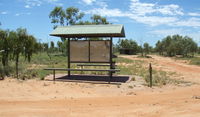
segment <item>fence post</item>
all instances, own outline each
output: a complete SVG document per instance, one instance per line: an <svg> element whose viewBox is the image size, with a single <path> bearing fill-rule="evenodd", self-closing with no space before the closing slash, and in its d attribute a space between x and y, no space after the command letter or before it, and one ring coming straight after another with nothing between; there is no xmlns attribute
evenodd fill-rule
<svg viewBox="0 0 200 117"><path fill-rule="evenodd" d="M149 67L149 72L150 78L150 82L149 86L152 87L152 67L150 62Z"/></svg>

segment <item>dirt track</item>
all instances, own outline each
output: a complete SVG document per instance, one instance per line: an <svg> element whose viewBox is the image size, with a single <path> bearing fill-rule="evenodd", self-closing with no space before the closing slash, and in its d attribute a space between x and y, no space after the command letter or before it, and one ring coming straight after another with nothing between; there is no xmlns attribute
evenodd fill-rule
<svg viewBox="0 0 200 117"><path fill-rule="evenodd" d="M147 87L139 87L129 88L125 83L119 87L116 85L96 84L86 83L60 82L53 83L49 81L44 81L30 80L21 82L13 79L7 79L0 82L0 117L49 117L84 116L93 116L126 117L124 116L137 117L200 117L200 85L198 84L190 86L173 86L169 85L161 88L157 87L151 89ZM191 65L188 65L182 61L174 61L169 58L165 58L157 56L152 56L152 59L143 59L147 61L151 61L156 69L161 69L167 71L171 71L176 72L185 80L193 82L200 83L200 67ZM139 59L133 56L122 56L130 59Z"/></svg>

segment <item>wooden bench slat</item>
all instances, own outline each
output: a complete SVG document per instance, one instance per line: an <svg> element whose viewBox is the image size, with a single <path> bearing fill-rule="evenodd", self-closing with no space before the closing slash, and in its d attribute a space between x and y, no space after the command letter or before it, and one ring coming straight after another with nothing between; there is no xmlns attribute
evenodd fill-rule
<svg viewBox="0 0 200 117"><path fill-rule="evenodd" d="M100 64L102 65L98 64L77 64L77 66L111 66L107 64L108 65L104 64Z"/></svg>
<svg viewBox="0 0 200 117"><path fill-rule="evenodd" d="M117 72L121 70L119 69L75 69L61 68L47 68L43 70L54 70L67 71L106 71L104 72L108 71L113 72Z"/></svg>

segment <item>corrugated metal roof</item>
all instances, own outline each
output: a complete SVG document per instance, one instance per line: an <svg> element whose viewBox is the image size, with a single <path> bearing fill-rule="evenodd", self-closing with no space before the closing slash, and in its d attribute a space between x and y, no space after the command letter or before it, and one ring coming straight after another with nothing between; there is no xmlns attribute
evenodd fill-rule
<svg viewBox="0 0 200 117"><path fill-rule="evenodd" d="M69 38L74 38L91 37L125 37L125 34L123 25L112 25L108 24L110 25L81 25L65 26L60 26L55 29L55 30L49 35L54 36Z"/></svg>

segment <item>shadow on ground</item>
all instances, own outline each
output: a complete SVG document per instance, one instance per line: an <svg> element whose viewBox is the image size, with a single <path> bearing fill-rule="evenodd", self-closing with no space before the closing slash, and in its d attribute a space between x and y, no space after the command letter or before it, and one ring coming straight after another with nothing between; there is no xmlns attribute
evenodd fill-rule
<svg viewBox="0 0 200 117"><path fill-rule="evenodd" d="M75 82L90 83L105 84L107 84L109 80L110 79L110 83L111 81L111 84L115 84L124 83L128 81L129 81L129 76L113 76L111 79L110 78L110 77L109 76L101 75L71 75L69 78L68 75L65 76L58 77L57 76L56 81L71 82Z"/></svg>

